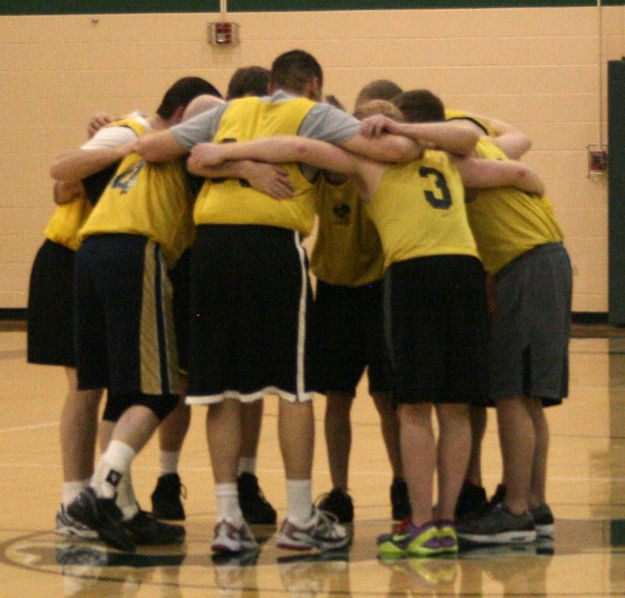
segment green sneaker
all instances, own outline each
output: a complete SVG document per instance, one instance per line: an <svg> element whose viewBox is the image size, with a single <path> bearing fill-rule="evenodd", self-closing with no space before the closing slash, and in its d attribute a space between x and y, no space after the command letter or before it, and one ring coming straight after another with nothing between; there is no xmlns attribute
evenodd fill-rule
<svg viewBox="0 0 625 598"><path fill-rule="evenodd" d="M454 523L450 521L439 521L437 523L439 543L440 545L441 553L448 554L454 554L458 552L458 537Z"/></svg>
<svg viewBox="0 0 625 598"><path fill-rule="evenodd" d="M398 558L406 556L430 556L442 554L439 536L439 531L436 525L432 522L427 523L419 527L415 526L409 519L405 519L399 526L396 532L379 536L377 541L378 549L378 556L382 558Z"/></svg>

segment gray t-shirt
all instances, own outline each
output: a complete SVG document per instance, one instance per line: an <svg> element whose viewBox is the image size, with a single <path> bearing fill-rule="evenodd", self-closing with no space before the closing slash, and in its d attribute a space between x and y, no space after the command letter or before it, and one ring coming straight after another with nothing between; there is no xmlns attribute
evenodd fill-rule
<svg viewBox="0 0 625 598"><path fill-rule="evenodd" d="M358 134L359 122L356 118L337 108L327 103L316 103L305 117L298 131L298 135L335 144L337 144ZM189 150L198 143L212 141L218 129L221 118L228 105L227 103L196 116L170 129L174 137L185 149ZM263 102L280 103L295 99L295 97L281 90L272 95L261 98Z"/></svg>

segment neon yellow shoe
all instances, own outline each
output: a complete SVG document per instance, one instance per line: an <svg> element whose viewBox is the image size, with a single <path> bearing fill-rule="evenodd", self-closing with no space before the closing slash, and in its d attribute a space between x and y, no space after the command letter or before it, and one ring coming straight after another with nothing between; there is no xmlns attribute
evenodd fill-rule
<svg viewBox="0 0 625 598"><path fill-rule="evenodd" d="M384 534L378 537L377 543L378 547L378 555L382 558L398 558L406 556L431 556L441 554L441 547L438 529L434 522L429 522L419 527L415 526L407 517L401 523L395 533L388 534Z"/></svg>

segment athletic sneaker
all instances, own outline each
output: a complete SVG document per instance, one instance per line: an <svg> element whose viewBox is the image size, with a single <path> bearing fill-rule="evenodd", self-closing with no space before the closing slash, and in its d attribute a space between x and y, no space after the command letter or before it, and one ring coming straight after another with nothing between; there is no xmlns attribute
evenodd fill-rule
<svg viewBox="0 0 625 598"><path fill-rule="evenodd" d="M236 526L232 523L226 520L221 520L216 525L214 531L214 536L211 548L213 552L220 553L238 553L244 551L258 549L258 545L245 520L240 526Z"/></svg>
<svg viewBox="0 0 625 598"><path fill-rule="evenodd" d="M321 510L334 515L339 523L353 523L354 511L353 502L351 496L341 488L336 487L322 497L318 505Z"/></svg>
<svg viewBox="0 0 625 598"><path fill-rule="evenodd" d="M456 521L484 512L489 505L485 489L475 484L468 480L464 480L458 499L455 512Z"/></svg>
<svg viewBox="0 0 625 598"><path fill-rule="evenodd" d="M272 505L268 502L259 486L257 477L253 474L248 472L242 472L237 479L237 484L239 500L239 504L244 518L248 524L269 524L274 525L277 520L277 514Z"/></svg>
<svg viewBox="0 0 625 598"><path fill-rule="evenodd" d="M98 535L97 532L84 525L69 515L66 510L64 505L61 504L55 518L56 525L54 531L58 535L70 537L77 537L83 539L97 539Z"/></svg>
<svg viewBox="0 0 625 598"><path fill-rule="evenodd" d="M397 475L393 480L390 490L391 503L392 507L392 519L396 521L400 521L411 515L411 508L408 495L407 485L403 478Z"/></svg>
<svg viewBox="0 0 625 598"><path fill-rule="evenodd" d="M186 489L182 484L179 475L176 473L164 474L158 478L156 487L151 496L152 504L152 513L156 518L170 520L176 520L180 521L185 519L185 513L181 498L186 498Z"/></svg>
<svg viewBox="0 0 625 598"><path fill-rule="evenodd" d="M487 544L492 543L496 544L509 543L527 543L534 542L537 536L533 518L529 511L517 516L512 513L504 503L500 503L480 516L459 523L457 531L459 538L469 542Z"/></svg>
<svg viewBox="0 0 625 598"><path fill-rule="evenodd" d="M551 536L555 530L553 514L549 506L546 503L529 510L534 520L537 536L539 538Z"/></svg>
<svg viewBox="0 0 625 598"><path fill-rule="evenodd" d="M99 538L109 545L124 551L133 551L135 547L135 541L131 533L124 524L122 520L122 513L115 503L115 498L103 498L97 497L93 488L89 487L80 493L78 497L68 506L67 511L70 516L98 533Z"/></svg>
<svg viewBox="0 0 625 598"><path fill-rule="evenodd" d="M439 530L434 522L429 522L419 527L415 526L409 518L405 518L400 524L397 530L393 533L380 535L377 540L378 554L379 558L399 558L409 556L431 556L441 554L441 548L439 536Z"/></svg>
<svg viewBox="0 0 625 598"><path fill-rule="evenodd" d="M452 521L437 521L436 525L438 529L438 536L440 547L440 553L458 553L458 538L455 525Z"/></svg>
<svg viewBox="0 0 625 598"><path fill-rule="evenodd" d="M185 537L185 528L179 525L169 524L158 521L154 516L141 510L129 520L126 520L122 523L131 534L136 545L158 545L179 544L183 542Z"/></svg>
<svg viewBox="0 0 625 598"><path fill-rule="evenodd" d="M344 526L340 525L333 514L325 512L314 505L311 514L311 520L307 527L300 527L286 519L282 524L277 543L278 548L297 550L305 550L313 548L318 548L322 550L333 550L342 548L350 544L352 539L351 534Z"/></svg>

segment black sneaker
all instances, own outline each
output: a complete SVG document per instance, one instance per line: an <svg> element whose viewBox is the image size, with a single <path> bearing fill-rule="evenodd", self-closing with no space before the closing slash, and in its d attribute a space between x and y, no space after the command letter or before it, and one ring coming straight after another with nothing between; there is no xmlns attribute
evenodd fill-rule
<svg viewBox="0 0 625 598"><path fill-rule="evenodd" d="M93 488L88 487L68 506L67 511L71 517L97 532L100 539L113 547L126 551L133 551L135 547L135 540L122 521L122 513L115 503L115 498L103 498L97 497Z"/></svg>
<svg viewBox="0 0 625 598"><path fill-rule="evenodd" d="M535 525L538 538L544 538L552 536L555 530L553 514L549 506L545 503L543 504L531 509L530 509Z"/></svg>
<svg viewBox="0 0 625 598"><path fill-rule="evenodd" d="M393 480L390 490L390 495L392 507L392 516L393 520L400 521L411 515L411 508L408 495L408 491L406 483L402 477L398 476L393 478Z"/></svg>
<svg viewBox="0 0 625 598"><path fill-rule="evenodd" d="M318 505L320 510L333 514L337 519L339 523L352 523L354 515L353 501L350 495L340 488L334 488L327 494L323 496Z"/></svg>
<svg viewBox="0 0 625 598"><path fill-rule="evenodd" d="M458 524L457 533L459 538L468 542L482 544L499 544L528 543L536 541L537 536L533 517L528 510L519 516L511 513L505 503L501 503L475 518L463 521Z"/></svg>
<svg viewBox="0 0 625 598"><path fill-rule="evenodd" d="M171 473L158 477L157 485L151 496L152 504L152 513L156 518L170 520L185 520L185 512L182 504L181 497L186 498L186 489L182 484L178 473Z"/></svg>
<svg viewBox="0 0 625 598"><path fill-rule="evenodd" d="M237 484L240 507L245 520L249 524L268 524L275 525L277 518L276 510L272 506L265 498L263 493L259 486L257 477L253 474L248 472L244 472L239 475L237 479Z"/></svg>
<svg viewBox="0 0 625 598"><path fill-rule="evenodd" d="M484 488L473 483L465 479L458 498L455 513L456 520L460 520L473 515L479 514L486 510L489 504L486 493Z"/></svg>
<svg viewBox="0 0 625 598"><path fill-rule="evenodd" d="M185 537L185 529L183 526L164 523L159 521L147 512L141 510L129 520L123 522L124 527L128 530L137 545L158 545L179 544L183 542Z"/></svg>

